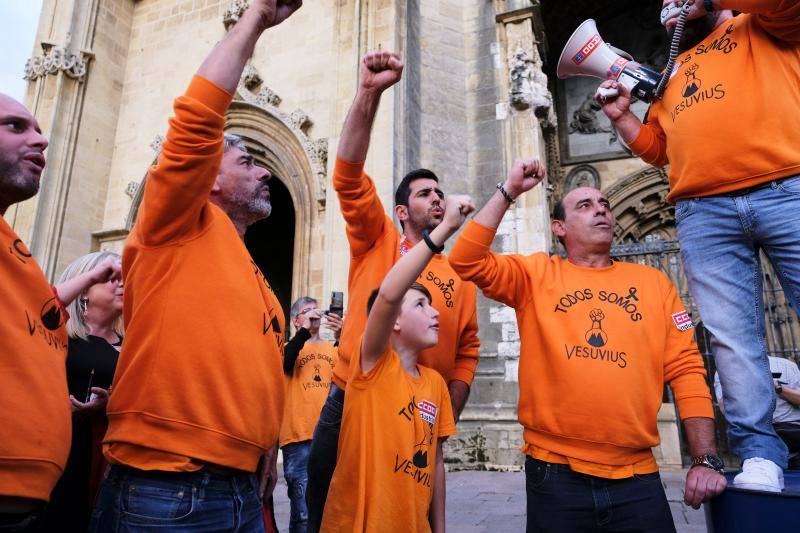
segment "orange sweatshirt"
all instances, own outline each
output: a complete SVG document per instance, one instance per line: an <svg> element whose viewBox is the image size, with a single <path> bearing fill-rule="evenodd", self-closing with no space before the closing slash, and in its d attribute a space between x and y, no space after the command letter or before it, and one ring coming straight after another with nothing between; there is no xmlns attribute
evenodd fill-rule
<svg viewBox="0 0 800 533"><path fill-rule="evenodd" d="M519 368L520 398L518 408L520 422L524 427L525 453L538 457L536 449L566 458L574 470L614 479L657 469L650 448L658 444L657 415L662 402L663 384L670 383L681 418L714 416L703 361L695 345L692 324L670 280L658 270L636 264L616 262L608 268L579 267L559 257L539 253L528 256L494 254L489 250L496 231L472 221L467 225L451 250L450 263L463 278L473 280L487 296L515 309L521 341Z"/></svg>
<svg viewBox="0 0 800 533"><path fill-rule="evenodd" d="M335 366L338 358L337 347L327 342L313 342L307 341L299 353L291 376L286 378L286 397L283 420L280 435L280 447L291 443L312 440L314 430L329 391Z"/></svg>
<svg viewBox="0 0 800 533"><path fill-rule="evenodd" d="M682 198L706 196L744 189L768 181L800 173L800 66L800 3L795 0L722 0L723 8L746 12L723 23L697 46L678 56L676 68L661 100L651 105L647 122L630 146L631 150L645 161L655 166L669 165L670 203Z"/></svg>
<svg viewBox="0 0 800 533"><path fill-rule="evenodd" d="M232 95L197 75L184 95L175 100L175 110L158 162L149 172L138 218L124 249L123 261L126 289L124 308L126 336L118 364L108 407L109 427L104 440L104 452L110 461L146 470L191 471L206 462L254 472L261 455L276 443L282 417L284 380L281 361L284 338L284 317L279 304L262 273L258 269L228 216L207 199L218 173L223 151L224 115Z"/></svg>
<svg viewBox="0 0 800 533"><path fill-rule="evenodd" d="M61 475L68 456L71 442L71 418L65 366L68 339L65 326L67 316L37 263L23 242L0 215L0 282L3 286L0 304L0 370L0 402L4 414L0 429L0 496L12 496L48 501L52 490Z"/></svg>
<svg viewBox="0 0 800 533"><path fill-rule="evenodd" d="M361 371L359 337L351 378L348 384L335 470L325 505L321 529L323 533L377 532L386 533L430 532L428 517L435 481L438 441L455 433L455 424L448 390L441 374L418 364L419 377L413 377L402 368L400 358L389 346L375 366L366 374Z"/></svg>
<svg viewBox="0 0 800 533"><path fill-rule="evenodd" d="M333 183L338 195L341 210L347 224L346 231L350 247L347 314L340 340L339 355L341 362L334 370L334 382L343 389L346 383L352 355L355 351L365 328L367 300L371 292L379 287L385 276L400 256L401 248L410 249L412 245L405 241L386 214L370 177L363 172L363 164L352 164L337 158L334 170ZM418 279L431 293L433 300L432 304L439 312L440 327L439 342L436 346L420 353L419 363L439 372L447 382L458 380L468 384L472 383L477 363L480 343L477 337L476 290L474 284L462 281L454 272L442 253L434 256Z"/></svg>

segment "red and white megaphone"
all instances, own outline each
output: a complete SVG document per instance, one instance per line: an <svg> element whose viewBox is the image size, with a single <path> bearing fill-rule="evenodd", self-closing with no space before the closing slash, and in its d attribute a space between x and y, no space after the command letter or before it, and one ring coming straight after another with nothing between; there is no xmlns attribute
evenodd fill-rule
<svg viewBox="0 0 800 533"><path fill-rule="evenodd" d="M632 95L649 102L656 99L656 91L661 75L628 58L623 57L614 51L600 36L593 19L588 19L579 26L568 40L561 54L557 68L557 75L560 79L575 76L589 76L604 79L614 79L628 88ZM601 89L597 92L602 96L616 96L616 89Z"/></svg>

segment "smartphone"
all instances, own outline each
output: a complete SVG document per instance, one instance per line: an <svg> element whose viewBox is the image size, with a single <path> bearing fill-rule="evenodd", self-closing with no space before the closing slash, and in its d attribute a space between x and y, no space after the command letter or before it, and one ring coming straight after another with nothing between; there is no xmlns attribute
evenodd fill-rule
<svg viewBox="0 0 800 533"><path fill-rule="evenodd" d="M680 14L681 8L677 4L673 2L664 7L661 12L660 17L661 25L666 26L667 21L671 20L671 19L676 17Z"/></svg>
<svg viewBox="0 0 800 533"><path fill-rule="evenodd" d="M329 311L332 314L337 314L340 318L343 317L343 292L337 291L332 291L331 296L331 301Z"/></svg>
<svg viewBox="0 0 800 533"><path fill-rule="evenodd" d="M773 379L778 379L782 376L782 372L772 372L772 375Z"/></svg>

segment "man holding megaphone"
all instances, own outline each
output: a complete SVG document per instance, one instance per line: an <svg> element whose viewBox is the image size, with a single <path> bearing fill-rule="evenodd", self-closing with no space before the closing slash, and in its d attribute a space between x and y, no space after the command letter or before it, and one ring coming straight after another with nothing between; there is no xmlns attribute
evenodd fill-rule
<svg viewBox="0 0 800 533"><path fill-rule="evenodd" d="M723 387L730 446L743 462L742 471L734 480L734 486L776 492L783 489L783 470L787 465L787 449L772 427L771 416L776 402L764 344L765 332L759 253L764 248L796 312L800 295L800 127L800 101L798 90L800 75L800 2L793 0L695 0L686 10L686 24L677 40L679 53L662 97L652 104L644 125L631 111L631 86L613 78L603 82L597 98L621 137L638 157L655 166L669 165L670 192L667 200L676 204L675 216L686 276L706 327L712 335L712 348ZM669 31L679 22L670 15L678 13L685 3L665 1L662 19Z"/></svg>

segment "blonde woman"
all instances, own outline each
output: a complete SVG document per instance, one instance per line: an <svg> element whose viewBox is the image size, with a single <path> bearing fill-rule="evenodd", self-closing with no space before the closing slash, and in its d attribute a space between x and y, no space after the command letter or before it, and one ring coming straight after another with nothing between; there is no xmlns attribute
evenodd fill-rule
<svg viewBox="0 0 800 533"><path fill-rule="evenodd" d="M88 285L80 280L106 269L119 268L120 256L109 252L96 252L80 257L67 267L60 279L57 288L75 284L79 292L72 302L66 306L69 314L67 329L69 340L66 364L67 379L73 415L72 447L65 471L53 492L46 515L46 524L62 530L84 531L88 528L89 518L105 465L100 446L107 427L105 410L117 362L123 334L122 310L123 306L123 285L120 276Z"/></svg>

